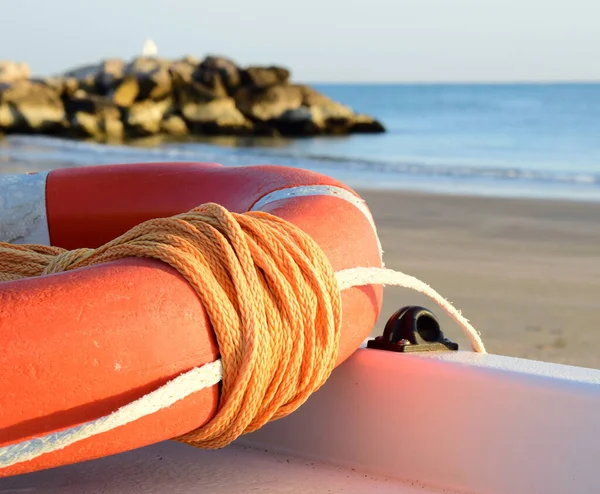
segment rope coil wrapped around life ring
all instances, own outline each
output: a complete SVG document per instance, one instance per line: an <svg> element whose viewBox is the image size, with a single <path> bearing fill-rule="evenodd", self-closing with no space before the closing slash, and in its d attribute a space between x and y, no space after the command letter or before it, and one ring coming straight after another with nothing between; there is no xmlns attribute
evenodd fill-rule
<svg viewBox="0 0 600 494"><path fill-rule="evenodd" d="M0 282L61 272L132 257L148 257L164 261L182 274L196 292L212 323L221 353L220 360L185 373L156 390L104 417L61 433L0 448L0 468L26 461L136 420L221 380L223 384L217 413L206 425L176 439L203 448L219 448L273 420L291 413L327 380L335 365L341 326L341 292L346 288L371 284L393 285L413 289L429 296L445 310L462 328L475 351L486 352L479 334L455 308L427 285L413 277L384 268L357 267L336 272L317 243L291 222L265 212L232 213L220 205L209 203L172 217L148 220L99 248L67 250L49 246L0 244Z"/></svg>

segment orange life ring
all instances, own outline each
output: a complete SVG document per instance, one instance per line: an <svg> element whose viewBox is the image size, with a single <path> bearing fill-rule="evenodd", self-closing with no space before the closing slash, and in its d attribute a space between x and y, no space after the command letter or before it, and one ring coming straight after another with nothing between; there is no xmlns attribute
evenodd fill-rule
<svg viewBox="0 0 600 494"><path fill-rule="evenodd" d="M175 270L157 260L127 259L106 264L47 276L0 283L0 367L2 371L2 392L0 396L0 448L92 421L148 393L181 373L215 360L219 353L210 323L192 288ZM145 220L182 213L206 202L216 202L235 212L261 209L293 222L316 240L336 270L361 266L381 267L381 252L370 214L361 198L344 184L319 174L299 169L271 166L225 167L215 164L183 163L156 163L57 169L52 172L0 178L0 197L6 205L0 216L0 240L21 243L44 243L69 249L100 246ZM13 475L110 455L182 435L206 423L215 414L219 392L217 384L142 419L24 463L0 469L0 476ZM377 284L347 289L343 293L343 325L338 364L348 357L365 339L373 327L381 309L382 289Z"/></svg>

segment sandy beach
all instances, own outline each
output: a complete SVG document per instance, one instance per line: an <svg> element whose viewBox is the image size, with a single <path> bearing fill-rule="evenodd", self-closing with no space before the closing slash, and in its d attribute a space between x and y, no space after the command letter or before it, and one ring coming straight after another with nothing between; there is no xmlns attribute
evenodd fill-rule
<svg viewBox="0 0 600 494"><path fill-rule="evenodd" d="M480 332L490 353L596 368L600 368L600 204L579 202L468 197L401 192L359 191L372 209L383 246L386 266L417 277L429 284L459 308ZM446 336L468 348L459 328L428 298L404 289L387 287L385 294L384 306L375 334L379 334L388 317L398 308L406 304L424 305L437 313Z"/></svg>

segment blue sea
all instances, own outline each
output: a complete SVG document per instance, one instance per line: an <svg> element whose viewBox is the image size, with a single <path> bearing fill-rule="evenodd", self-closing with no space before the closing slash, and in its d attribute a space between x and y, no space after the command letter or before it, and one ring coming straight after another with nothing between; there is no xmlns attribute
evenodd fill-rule
<svg viewBox="0 0 600 494"><path fill-rule="evenodd" d="M0 171L9 173L80 165L150 161L213 161L227 165L278 164L315 170L337 178L356 188L400 189L475 195L600 200L600 84L449 84L403 85L315 85L317 89L360 112L370 114L381 120L389 132L381 135L296 139L220 138L181 143L155 143L151 140L128 146L112 146L32 136L10 136L0 141Z"/></svg>

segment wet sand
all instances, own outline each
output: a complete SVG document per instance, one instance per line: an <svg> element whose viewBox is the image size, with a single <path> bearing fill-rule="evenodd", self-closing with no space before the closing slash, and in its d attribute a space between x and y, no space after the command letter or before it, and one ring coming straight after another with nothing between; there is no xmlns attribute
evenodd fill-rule
<svg viewBox="0 0 600 494"><path fill-rule="evenodd" d="M588 367L600 368L600 204L562 201L506 199L435 195L406 192L359 191L372 209L383 246L386 265L417 277L429 284L459 308L480 332L489 352L499 354ZM388 317L398 308L406 304L420 304L432 309L439 317L447 337L467 348L466 340L457 326L428 298L404 289L386 287L384 306L375 334L379 334Z"/></svg>

